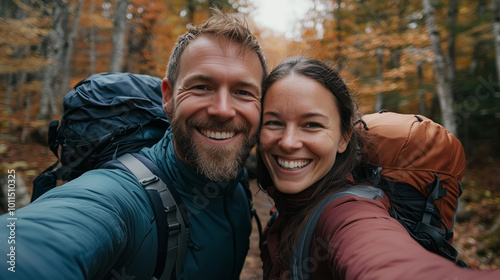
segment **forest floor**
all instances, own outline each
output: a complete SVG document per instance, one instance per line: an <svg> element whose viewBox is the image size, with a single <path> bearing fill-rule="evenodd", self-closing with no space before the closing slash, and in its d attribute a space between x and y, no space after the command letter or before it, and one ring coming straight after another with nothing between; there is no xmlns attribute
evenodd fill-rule
<svg viewBox="0 0 500 280"><path fill-rule="evenodd" d="M492 236L489 232L496 220L500 222L500 182L500 160L495 161L491 160L469 160L466 173L463 182L464 192L462 197L466 203L466 209L469 214L468 218L456 221L454 243L459 252L459 257L472 267L481 269L500 268L500 237L498 233ZM14 168L17 174L22 177L28 186L28 191L31 192L31 183L39 173L55 162L56 158L46 146L39 144L22 144L13 136L9 138L4 135L0 139L0 161L2 166L1 173ZM241 276L241 280L262 279L262 266L258 244L259 238L255 219L253 223L254 229L251 236L250 250ZM272 206L272 202L265 193L258 190L255 180L251 180L251 186L254 197L254 205L259 215L263 228L269 219L269 211Z"/></svg>

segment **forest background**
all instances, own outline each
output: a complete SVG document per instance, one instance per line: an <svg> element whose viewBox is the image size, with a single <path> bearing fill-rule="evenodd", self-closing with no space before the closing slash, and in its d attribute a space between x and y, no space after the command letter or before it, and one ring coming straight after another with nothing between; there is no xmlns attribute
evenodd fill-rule
<svg viewBox="0 0 500 280"><path fill-rule="evenodd" d="M0 141L1 174L14 167L20 179L29 182L56 160L47 147L47 127L50 120L59 119L62 114L62 98L76 83L96 72L128 72L163 77L172 47L179 35L185 32L187 24L203 22L209 15L209 7L216 6L228 12L237 13L244 17L260 40L271 68L287 57L299 55L315 58L335 66L359 100L361 112L368 113L385 109L396 112L422 114L442 124L461 140L467 155L467 169L463 182L462 208L456 227L455 243L462 258L472 266L482 268L500 267L500 133L500 0L301 0L312 3L306 16L294 23L292 38L265 28L251 18L255 7L251 0L47 0L2 0L0 4ZM32 187L27 183L27 193Z"/></svg>

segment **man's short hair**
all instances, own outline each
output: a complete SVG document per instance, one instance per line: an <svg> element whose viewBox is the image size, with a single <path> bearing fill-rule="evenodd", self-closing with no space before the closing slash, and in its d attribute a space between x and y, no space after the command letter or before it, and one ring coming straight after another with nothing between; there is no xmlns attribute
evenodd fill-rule
<svg viewBox="0 0 500 280"><path fill-rule="evenodd" d="M262 50L255 35L250 30L245 20L241 17L239 17L234 14L225 13L217 9L211 9L212 13L212 16L202 24L196 26L192 25L188 27L188 31L179 37L173 48L167 67L166 76L172 88L174 88L178 77L180 65L180 59L188 44L200 36L205 35L212 35L224 37L240 44L243 49L253 51L257 54L261 64L263 73L262 81L264 81L267 74L267 64Z"/></svg>

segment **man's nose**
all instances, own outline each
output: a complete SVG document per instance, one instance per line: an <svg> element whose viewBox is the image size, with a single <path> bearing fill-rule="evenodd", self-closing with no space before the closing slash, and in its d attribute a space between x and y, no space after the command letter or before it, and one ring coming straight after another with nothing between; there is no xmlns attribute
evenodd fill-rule
<svg viewBox="0 0 500 280"><path fill-rule="evenodd" d="M217 93L213 98L212 102L208 108L208 114L217 118L223 121L233 118L235 116L236 112L233 106L234 104L230 92L226 89L220 89Z"/></svg>

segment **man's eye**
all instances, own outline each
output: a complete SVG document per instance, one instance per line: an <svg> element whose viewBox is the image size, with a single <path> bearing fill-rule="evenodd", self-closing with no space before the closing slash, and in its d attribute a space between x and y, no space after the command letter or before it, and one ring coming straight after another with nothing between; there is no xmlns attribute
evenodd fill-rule
<svg viewBox="0 0 500 280"><path fill-rule="evenodd" d="M237 93L235 94L246 96L253 95L249 92L244 90L240 90L235 92Z"/></svg>
<svg viewBox="0 0 500 280"><path fill-rule="evenodd" d="M207 90L209 89L208 86L204 85L197 85L193 87L193 89L202 90Z"/></svg>

